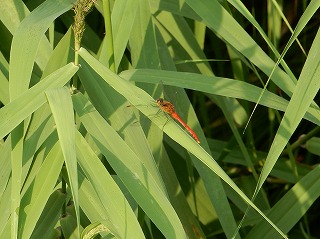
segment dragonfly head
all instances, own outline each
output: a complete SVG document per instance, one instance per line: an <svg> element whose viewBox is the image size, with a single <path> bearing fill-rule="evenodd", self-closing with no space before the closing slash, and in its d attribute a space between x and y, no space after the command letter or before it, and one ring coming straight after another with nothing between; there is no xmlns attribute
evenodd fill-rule
<svg viewBox="0 0 320 239"><path fill-rule="evenodd" d="M156 100L156 103L161 106L162 104L163 106L164 99L162 98L160 98Z"/></svg>

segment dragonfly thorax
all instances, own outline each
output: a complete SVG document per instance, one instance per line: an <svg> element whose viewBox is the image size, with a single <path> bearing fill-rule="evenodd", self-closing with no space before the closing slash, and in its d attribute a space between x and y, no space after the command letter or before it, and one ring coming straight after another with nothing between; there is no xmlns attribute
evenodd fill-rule
<svg viewBox="0 0 320 239"><path fill-rule="evenodd" d="M175 113L175 109L173 104L167 101L163 101L165 100L162 98L160 98L156 100L157 105L159 106L162 111L166 112L166 113L171 115L171 114Z"/></svg>

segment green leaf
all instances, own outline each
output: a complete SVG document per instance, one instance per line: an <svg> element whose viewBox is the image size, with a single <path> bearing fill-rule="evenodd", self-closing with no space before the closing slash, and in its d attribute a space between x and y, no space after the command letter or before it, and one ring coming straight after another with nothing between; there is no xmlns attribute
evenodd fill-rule
<svg viewBox="0 0 320 239"><path fill-rule="evenodd" d="M46 102L44 91L47 89L53 88L65 85L75 73L79 69L74 64L70 63L69 64L59 69L51 74L34 86L21 95L16 99L0 109L0 138L4 137L10 132L20 123L29 116Z"/></svg>
<svg viewBox="0 0 320 239"><path fill-rule="evenodd" d="M320 188L320 177L319 179L320 167L318 166L304 177L289 190L272 208L266 215L280 227L284 232L288 232L294 225L298 223L315 201L320 195L319 186ZM264 239L273 238L281 238L279 234L275 233L268 224L264 221L260 221L249 233L246 238L266 238Z"/></svg>
<svg viewBox="0 0 320 239"><path fill-rule="evenodd" d="M45 41L44 34L54 20L59 16L70 9L71 9L73 0L47 0L37 8L27 17L23 20L14 34L11 49L9 73L10 77L9 86L11 101L17 97L28 88L37 51L41 41ZM43 59L37 63L44 68L44 67L49 59ZM46 49L42 48L40 52L44 53ZM49 57L47 53L44 57Z"/></svg>
<svg viewBox="0 0 320 239"><path fill-rule="evenodd" d="M306 142L306 149L310 152L316 155L320 156L320 138L318 137L312 137L311 139Z"/></svg>
<svg viewBox="0 0 320 239"><path fill-rule="evenodd" d="M38 221L36 227L31 236L30 239L39 239L37 238L47 239L52 238L52 234L56 233L54 228L61 216L61 209L66 199L65 194L63 194L59 191L57 190L53 192L48 200L46 205L42 212L41 216Z"/></svg>
<svg viewBox="0 0 320 239"><path fill-rule="evenodd" d="M225 9L217 0L201 0L197 1L189 0L184 1L199 15L204 23L211 29L216 32L229 44L236 50L246 57L267 75L270 75L274 67L275 63L261 48L230 14ZM278 67L273 71L272 81L282 89L286 94L291 95L294 90L296 79L291 78L293 75L288 75Z"/></svg>
<svg viewBox="0 0 320 239"><path fill-rule="evenodd" d="M31 184L21 201L21 207L24 209L21 213L19 219L20 234L19 238L30 238L30 237L41 214L49 198L52 193L58 179L61 169L63 163L63 159L60 146L57 142L50 152L39 170L37 175L34 180L32 186Z"/></svg>
<svg viewBox="0 0 320 239"><path fill-rule="evenodd" d="M59 140L64 158L68 174L70 185L75 207L78 227L78 236L80 236L79 225L80 227L80 213L79 209L78 188L78 175L76 155L75 144L75 129L73 108L69 89L65 87L63 88L50 89L46 91L46 95L56 124Z"/></svg>
<svg viewBox="0 0 320 239"><path fill-rule="evenodd" d="M76 132L76 139L77 142L76 147L79 164L89 181L95 190L106 212L103 216L108 220L108 224L104 224L101 220L105 227L108 227L111 232L119 238L126 238L130 237L135 238L145 238L136 217L123 194L102 163L92 150L80 133Z"/></svg>
<svg viewBox="0 0 320 239"><path fill-rule="evenodd" d="M108 161L140 206L167 238L184 238L186 237L182 226L168 199L161 189L160 189L150 173L140 161L140 160L108 123L104 120L87 100L84 96L78 94L74 96L74 106L76 111L87 130L93 138L100 150L105 156Z"/></svg>
<svg viewBox="0 0 320 239"><path fill-rule="evenodd" d="M286 110L270 149L260 176L259 181L257 187L257 191L259 191L279 157L284 148L300 122L317 93L319 89L320 85L319 76L320 78L320 61L319 57L317 57L320 53L320 35L319 31L318 31L305 64L303 68L296 87L291 99Z"/></svg>
<svg viewBox="0 0 320 239"><path fill-rule="evenodd" d="M211 94L246 100L252 102L257 102L263 89L247 83L240 81L228 78L202 75L193 73L177 72L160 70L142 69L144 70L137 69L139 70L130 70L122 72L120 76L130 81L154 83L155 84L162 82L166 85L181 87ZM259 103L270 108L276 109L281 111L285 111L288 105L288 101L266 90L265 90ZM314 123L320 125L320 120L318 116L318 111L313 107L309 107L307 112L304 116L305 118Z"/></svg>
<svg viewBox="0 0 320 239"><path fill-rule="evenodd" d="M287 237L265 216L250 200L236 185L218 164L214 159L183 130L175 123L169 123L163 128L164 119L154 119L149 115L154 115L158 110L151 107L142 107L147 103L152 101L152 98L146 93L140 89L130 84L111 72L90 55L90 54L82 48L79 51L80 56L85 60L81 64L82 67L91 67L113 88L125 97L130 102L144 114L149 117L158 127L164 130L166 134L194 155L200 160L238 193L243 199L245 201L262 215L282 236ZM86 125L87 131L88 130L89 125ZM104 134L108 136L108 133ZM93 127L92 124L89 126Z"/></svg>

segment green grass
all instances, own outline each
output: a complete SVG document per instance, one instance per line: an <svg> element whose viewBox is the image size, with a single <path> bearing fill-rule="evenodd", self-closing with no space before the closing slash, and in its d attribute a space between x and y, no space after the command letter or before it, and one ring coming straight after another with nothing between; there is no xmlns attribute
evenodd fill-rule
<svg viewBox="0 0 320 239"><path fill-rule="evenodd" d="M296 5L283 1L250 1L182 0L140 0L96 1L92 10L82 10L88 3L81 5L74 20L74 0L21 1L15 0L1 2L0 15L1 26L0 63L0 211L0 238L192 238L319 238L317 226L319 205L320 187L318 159L320 114L317 95L320 85L320 40L317 15L320 1L301 1ZM162 96L175 104L176 111L197 134L201 143L197 143L178 123L162 114L154 104L154 100Z"/></svg>

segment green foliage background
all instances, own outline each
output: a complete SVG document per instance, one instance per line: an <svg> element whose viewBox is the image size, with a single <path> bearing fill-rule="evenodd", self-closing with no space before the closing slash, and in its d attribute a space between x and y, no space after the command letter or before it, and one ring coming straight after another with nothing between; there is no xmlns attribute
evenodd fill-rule
<svg viewBox="0 0 320 239"><path fill-rule="evenodd" d="M0 238L114 238L287 238L316 238L320 235L317 227L320 191L319 138L320 113L316 96L320 85L320 41L317 12L320 0L287 2L283 1L195 0L136 0L96 1L87 16L80 7L76 12L87 18L75 18L73 9L77 3L73 0L22 1L18 0L1 0L0 15L0 103ZM193 138L173 120L160 113L153 100L163 96L176 104L176 110L198 135L201 143L197 144ZM83 6L88 11L90 1L82 1Z"/></svg>

